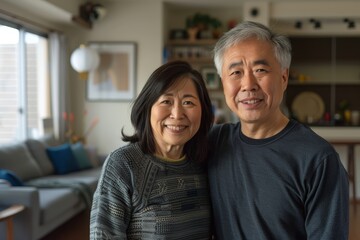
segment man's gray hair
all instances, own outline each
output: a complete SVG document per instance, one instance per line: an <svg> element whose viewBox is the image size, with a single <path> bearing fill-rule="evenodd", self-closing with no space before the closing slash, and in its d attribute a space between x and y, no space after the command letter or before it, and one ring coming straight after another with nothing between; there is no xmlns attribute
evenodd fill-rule
<svg viewBox="0 0 360 240"><path fill-rule="evenodd" d="M226 50L231 47L247 39L255 37L260 40L264 40L269 42L273 45L274 49L275 56L278 61L283 69L289 69L291 61L291 44L289 40L286 36L277 34L273 32L265 26L259 23L248 21L244 21L233 28L227 32L219 39L214 48L214 60L215 66L220 77L223 64L223 57Z"/></svg>

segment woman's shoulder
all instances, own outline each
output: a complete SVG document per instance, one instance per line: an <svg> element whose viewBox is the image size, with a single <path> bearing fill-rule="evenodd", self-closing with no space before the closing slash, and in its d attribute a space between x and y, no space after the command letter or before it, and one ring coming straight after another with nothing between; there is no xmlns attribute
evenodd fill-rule
<svg viewBox="0 0 360 240"><path fill-rule="evenodd" d="M110 153L110 156L130 156L137 155L142 156L140 155L145 155L142 151L138 144L139 143L129 143L129 144L122 146L116 149Z"/></svg>
<svg viewBox="0 0 360 240"><path fill-rule="evenodd" d="M143 152L137 143L131 143L124 146L122 146L116 149L109 154L105 163L106 164L111 166L122 167L130 167L144 163L149 159L149 156Z"/></svg>

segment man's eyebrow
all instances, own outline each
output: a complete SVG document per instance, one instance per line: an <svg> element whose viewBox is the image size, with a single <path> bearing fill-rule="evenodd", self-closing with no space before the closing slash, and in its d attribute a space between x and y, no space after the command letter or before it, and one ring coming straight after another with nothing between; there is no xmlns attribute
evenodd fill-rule
<svg viewBox="0 0 360 240"><path fill-rule="evenodd" d="M229 65L228 70L229 68L229 70L238 66L242 66L243 65L243 61L238 61L240 62L235 62Z"/></svg>
<svg viewBox="0 0 360 240"><path fill-rule="evenodd" d="M259 65L271 66L270 65L268 61L264 59L259 59L261 60L255 60L253 63L254 66ZM243 66L243 61L238 61L240 62L235 62L229 65L228 69L230 70L231 69L239 66Z"/></svg>
<svg viewBox="0 0 360 240"><path fill-rule="evenodd" d="M268 61L264 59L259 59L261 60L257 60L253 62L253 65L256 65L254 66L259 65L263 65L270 66L269 62Z"/></svg>

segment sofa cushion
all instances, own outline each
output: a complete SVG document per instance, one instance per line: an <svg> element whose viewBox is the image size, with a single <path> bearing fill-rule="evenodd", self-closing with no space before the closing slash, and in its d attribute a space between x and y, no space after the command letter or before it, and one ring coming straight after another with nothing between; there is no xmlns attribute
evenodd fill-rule
<svg viewBox="0 0 360 240"><path fill-rule="evenodd" d="M68 174L65 176L67 179L71 179L71 181L76 182L80 182L86 185L94 192L97 186L98 181L100 177L102 168L100 167L96 167L98 168L93 168L80 171L73 172Z"/></svg>
<svg viewBox="0 0 360 240"><path fill-rule="evenodd" d="M18 143L16 143L5 145L0 146L0 168L10 170L12 171L23 181L42 176L42 173L37 163L34 159L23 141Z"/></svg>
<svg viewBox="0 0 360 240"><path fill-rule="evenodd" d="M94 167L98 167L102 165L100 161L98 156L97 149L95 147L89 146L84 146L85 150L86 151L91 164Z"/></svg>
<svg viewBox="0 0 360 240"><path fill-rule="evenodd" d="M76 161L71 149L70 144L66 143L58 146L46 148L47 153L54 167L56 173L59 174L65 174L71 172L76 171L79 169L77 165Z"/></svg>
<svg viewBox="0 0 360 240"><path fill-rule="evenodd" d="M54 189L50 188L39 188L39 204L41 208L40 217L40 224L48 223L67 212L72 211L81 202L81 198L73 189L69 188L58 188Z"/></svg>
<svg viewBox="0 0 360 240"><path fill-rule="evenodd" d="M100 167L96 167L98 168L92 168L79 171L72 172L67 174L59 175L49 175L45 176L25 182L25 185L34 186L39 186L39 183L50 183L50 184L55 182L62 183L70 182L71 183L78 183L81 185L85 185L94 192L97 186L98 181L100 177L102 168Z"/></svg>
<svg viewBox="0 0 360 240"><path fill-rule="evenodd" d="M28 145L29 150L34 158L37 162L43 174L43 175L47 175L55 173L54 172L54 168L46 152L47 145L43 142L39 140L35 139L30 139L26 140L26 142L27 147Z"/></svg>
<svg viewBox="0 0 360 240"><path fill-rule="evenodd" d="M88 157L87 153L84 148L83 144L80 142L74 144L73 145L72 143L71 148L77 163L79 169L87 169L92 167L92 166Z"/></svg>
<svg viewBox="0 0 360 240"><path fill-rule="evenodd" d="M6 180L7 181L13 186L22 186L24 185L22 181L21 181L19 177L17 177L15 173L11 171L3 169L0 169L0 179Z"/></svg>

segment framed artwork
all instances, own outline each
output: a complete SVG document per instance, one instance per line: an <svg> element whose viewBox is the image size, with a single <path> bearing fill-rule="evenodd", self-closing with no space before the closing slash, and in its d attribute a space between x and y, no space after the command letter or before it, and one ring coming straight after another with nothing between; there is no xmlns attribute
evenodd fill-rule
<svg viewBox="0 0 360 240"><path fill-rule="evenodd" d="M219 89L220 85L220 78L218 74L217 73L216 69L212 67L206 67L208 68L203 68L201 72L206 84L208 89Z"/></svg>
<svg viewBox="0 0 360 240"><path fill-rule="evenodd" d="M132 42L92 42L88 45L99 53L100 62L98 68L90 72L89 75L86 86L86 92L87 100L94 101L130 101L135 98L136 86L136 60L137 48L136 43Z"/></svg>

